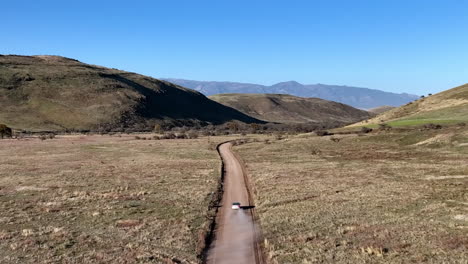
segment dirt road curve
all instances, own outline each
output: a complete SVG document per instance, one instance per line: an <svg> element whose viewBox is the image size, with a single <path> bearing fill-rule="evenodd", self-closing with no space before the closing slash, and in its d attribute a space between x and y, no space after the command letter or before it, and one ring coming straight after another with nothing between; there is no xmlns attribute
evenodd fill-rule
<svg viewBox="0 0 468 264"><path fill-rule="evenodd" d="M253 204L249 204L249 194L245 179L244 171L241 164L231 150L233 144L229 143L224 143L219 147L220 154L223 161L225 170L224 189L221 205L218 211L216 222L215 238L208 252L207 261L208 264L226 264L233 263L237 264L264 263L262 257L258 239L257 228L254 219L252 209ZM232 210L231 206L233 202L240 202L243 209L239 210Z"/></svg>

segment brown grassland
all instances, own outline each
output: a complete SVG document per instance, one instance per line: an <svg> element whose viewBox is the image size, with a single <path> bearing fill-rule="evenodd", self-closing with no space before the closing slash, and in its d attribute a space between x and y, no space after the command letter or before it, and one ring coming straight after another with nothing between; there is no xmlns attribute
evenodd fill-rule
<svg viewBox="0 0 468 264"><path fill-rule="evenodd" d="M345 135L318 137L312 134L293 136L275 136L257 135L246 144L237 145L234 149L243 159L252 182L266 250L271 263L468 263L468 130L464 127L450 127L436 130L383 131L362 135ZM216 144L237 137L233 136L177 140L136 140L135 135L93 136L75 135L58 137L44 141L34 138L0 140L0 263L198 263L210 217L214 216L210 207L220 179L220 160L214 148Z"/></svg>
<svg viewBox="0 0 468 264"><path fill-rule="evenodd" d="M212 142L207 139L181 140L135 140L135 136L58 136L54 139L42 141L36 138L0 140L0 263L198 263L198 255L203 246L203 232L208 229L209 217L213 212L207 209L219 182L220 160Z"/></svg>
<svg viewBox="0 0 468 264"><path fill-rule="evenodd" d="M379 132L359 136L355 135L318 137L311 135L304 135L266 142L257 142L241 145L235 148L246 164L248 172L255 186L256 206L263 232L265 244L271 263L468 263L468 131L460 126L438 130L416 130L404 132Z"/></svg>

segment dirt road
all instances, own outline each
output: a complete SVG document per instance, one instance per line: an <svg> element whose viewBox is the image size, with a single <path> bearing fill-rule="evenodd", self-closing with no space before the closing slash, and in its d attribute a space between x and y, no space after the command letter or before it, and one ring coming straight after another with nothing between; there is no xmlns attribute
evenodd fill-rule
<svg viewBox="0 0 468 264"><path fill-rule="evenodd" d="M216 220L216 224L215 237L208 252L207 263L212 264L225 264L234 263L238 264L263 263L257 231L252 210L253 204L249 204L249 194L245 179L244 171L241 164L231 150L233 144L229 143L225 143L220 146L219 151L224 164L225 172L223 196ZM232 210L231 206L233 202L241 202L242 210Z"/></svg>

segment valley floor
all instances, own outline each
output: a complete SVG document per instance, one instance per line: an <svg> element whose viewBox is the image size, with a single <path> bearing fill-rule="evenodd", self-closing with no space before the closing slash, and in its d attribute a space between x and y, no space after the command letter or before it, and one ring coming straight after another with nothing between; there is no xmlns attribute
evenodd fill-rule
<svg viewBox="0 0 468 264"><path fill-rule="evenodd" d="M244 161L253 186L256 210L260 221L267 255L272 263L466 263L468 258L468 131L463 126L436 130L416 130L403 132L381 131L359 136L347 135L318 137L311 134L292 136L251 136L248 144L238 144L233 148ZM217 137L183 140L138 140L134 135L94 136L74 135L41 141L37 138L0 141L0 263L47 263L51 262L102 263L199 263L208 225L215 213L209 209L219 183L221 162L215 148L218 143L237 137Z"/></svg>
<svg viewBox="0 0 468 264"><path fill-rule="evenodd" d="M247 165L247 170L254 182L256 206L263 232L266 247L272 263L468 263L468 132L460 127L440 130L414 131L401 133L383 132L360 136L350 136L318 137L310 135L245 144L235 148Z"/></svg>
<svg viewBox="0 0 468 264"><path fill-rule="evenodd" d="M183 140L136 140L134 135L114 136L78 136L61 136L43 141L36 138L0 140L0 263L158 263L167 262L196 263L200 260L197 255L204 247L204 232L208 230L208 208L218 184L221 162L215 148L216 144L205 139Z"/></svg>

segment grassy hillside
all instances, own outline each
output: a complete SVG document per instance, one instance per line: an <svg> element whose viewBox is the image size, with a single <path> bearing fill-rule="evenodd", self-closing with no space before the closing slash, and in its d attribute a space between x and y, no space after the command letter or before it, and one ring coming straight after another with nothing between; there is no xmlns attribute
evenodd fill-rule
<svg viewBox="0 0 468 264"><path fill-rule="evenodd" d="M365 122L361 122L351 126L375 125L381 123L387 123L393 126L405 126L427 124L427 123L446 124L464 122L468 122L468 84L467 84L433 95L432 95L407 104L401 107L393 109L382 114Z"/></svg>
<svg viewBox="0 0 468 264"><path fill-rule="evenodd" d="M370 112L374 114L381 114L388 111L393 109L397 107L389 106L379 106L381 107L377 107L369 109L368 108L368 112Z"/></svg>
<svg viewBox="0 0 468 264"><path fill-rule="evenodd" d="M316 98L305 98L281 94L222 94L210 96L209 98L220 103L238 110L250 116L266 121L284 123L293 123L314 122L318 123L333 122L338 122L343 124L355 122L371 117L368 112L356 109L350 106L334 102Z"/></svg>
<svg viewBox="0 0 468 264"><path fill-rule="evenodd" d="M85 64L75 60L56 56L0 56L0 104L3 108L0 112L0 123L5 123L13 128L35 130L99 129L103 127L110 128L121 128L133 126L144 127L149 127L156 122L163 120L173 120L186 123L210 123L217 124L232 120L237 120L250 123L259 121L235 110L210 100L196 91L152 78L134 73Z"/></svg>

